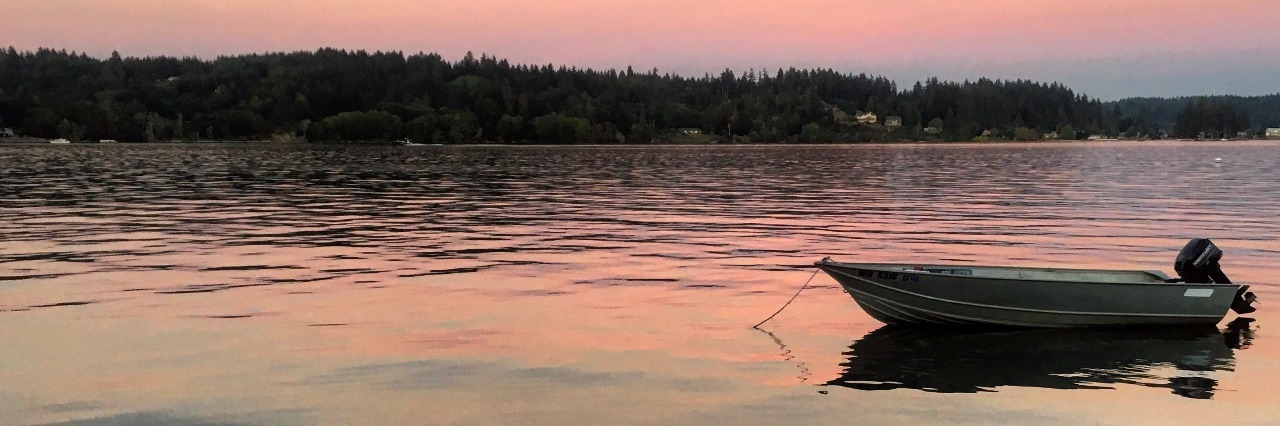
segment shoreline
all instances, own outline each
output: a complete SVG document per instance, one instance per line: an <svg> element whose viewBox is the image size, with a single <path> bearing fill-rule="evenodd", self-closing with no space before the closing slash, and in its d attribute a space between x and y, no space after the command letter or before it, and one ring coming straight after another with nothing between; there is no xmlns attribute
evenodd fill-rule
<svg viewBox="0 0 1280 426"><path fill-rule="evenodd" d="M897 145L999 145L1022 144L1030 145L1045 144L1078 144L1083 145L1117 143L1129 144L1174 142L1221 143L1259 142L1280 142L1280 139L1267 139L1261 138L1220 140L1216 139L1120 139L1098 140L1048 140L1026 141L1003 140L967 141L882 141L860 142L804 143L680 143L623 144L534 144L490 143L440 144L419 144L407 145L396 143L332 143L326 142L314 143L302 141L281 141L261 140L257 141L231 140L173 141L149 142L109 142L87 141L67 143L51 143L48 139L30 138L8 138L0 140L0 146L112 146L125 145L130 146L153 145L252 145L275 146L286 145L384 147L420 148L425 147L661 147L665 146L678 147L704 147L727 146L741 147L786 146Z"/></svg>

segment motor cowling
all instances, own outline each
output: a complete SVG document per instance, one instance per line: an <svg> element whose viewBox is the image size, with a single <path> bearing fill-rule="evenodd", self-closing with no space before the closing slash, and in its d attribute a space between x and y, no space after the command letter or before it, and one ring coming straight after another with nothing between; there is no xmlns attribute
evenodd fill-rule
<svg viewBox="0 0 1280 426"><path fill-rule="evenodd" d="M1178 275L1187 283L1212 283L1227 284L1231 283L1227 276L1222 272L1219 263L1223 253L1211 240L1203 238L1194 238L1187 243L1176 258L1174 268Z"/></svg>
<svg viewBox="0 0 1280 426"><path fill-rule="evenodd" d="M1196 238L1189 241L1176 258L1174 268L1185 283L1207 283L1230 284L1230 280L1220 268L1219 261L1224 253L1208 239ZM1257 309L1252 306L1256 299L1256 295L1248 290L1250 286L1244 285L1238 289L1230 308L1239 314L1245 314L1253 312Z"/></svg>

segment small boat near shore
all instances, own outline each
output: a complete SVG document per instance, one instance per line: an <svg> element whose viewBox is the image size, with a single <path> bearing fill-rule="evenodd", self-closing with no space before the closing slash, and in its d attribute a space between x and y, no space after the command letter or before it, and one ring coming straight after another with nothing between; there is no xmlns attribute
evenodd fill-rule
<svg viewBox="0 0 1280 426"><path fill-rule="evenodd" d="M963 326L1001 326L1058 328L1214 324L1222 320L1229 309L1241 314L1253 312L1254 293L1248 292L1249 286L1231 283L1217 263L1223 254L1210 240L1197 238L1187 244L1174 262L1180 278L1172 279L1159 271L1130 271L954 265L876 264L835 262L827 258L814 263L818 268L833 277L864 311L879 321L889 324L917 324Z"/></svg>

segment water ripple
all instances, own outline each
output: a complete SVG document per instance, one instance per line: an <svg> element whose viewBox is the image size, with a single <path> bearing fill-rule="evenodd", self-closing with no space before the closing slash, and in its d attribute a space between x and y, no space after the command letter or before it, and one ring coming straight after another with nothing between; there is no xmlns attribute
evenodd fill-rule
<svg viewBox="0 0 1280 426"><path fill-rule="evenodd" d="M919 259L980 263L1167 265L1184 239L1204 235L1220 241L1239 276L1261 284L1277 284L1264 270L1280 249L1272 237L1280 232L1280 166L1274 142L1230 144L1084 144L743 147L424 147L420 149L278 145L114 145L53 149L43 146L0 146L0 266L0 282L21 285L5 291L29 296L31 286L62 286L62 290L41 292L74 301L35 300L23 307L61 306L94 294L117 292L197 295L259 287L310 285L296 294L498 272L527 276L605 268L558 284L559 289L517 288L541 295L576 287L655 286L711 291L740 284L693 282L679 271L698 269L792 272L827 254L868 261ZM603 264L633 269L621 277Z"/></svg>

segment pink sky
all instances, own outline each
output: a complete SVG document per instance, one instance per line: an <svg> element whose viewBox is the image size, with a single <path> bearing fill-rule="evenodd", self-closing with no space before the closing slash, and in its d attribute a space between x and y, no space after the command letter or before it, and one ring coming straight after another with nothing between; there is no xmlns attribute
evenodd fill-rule
<svg viewBox="0 0 1280 426"><path fill-rule="evenodd" d="M1280 3L1275 0L778 0L757 1L701 0L554 0L521 2L497 0L0 0L6 23L0 27L0 43L23 49L54 46L102 57L116 49L125 55L214 55L287 50L310 50L325 46L357 49L437 52L453 60L472 50L524 63L550 63L599 68L635 67L695 75L730 68L826 67L891 76L904 85L929 76L948 78L1028 78L1061 81L1084 90L1123 91L1125 80L1150 83L1167 74L1170 87L1149 89L1174 93L1209 80L1221 82L1218 92L1280 92L1280 79L1270 78L1280 64ZM1237 59L1245 65L1222 66Z"/></svg>

